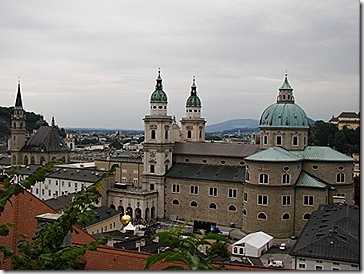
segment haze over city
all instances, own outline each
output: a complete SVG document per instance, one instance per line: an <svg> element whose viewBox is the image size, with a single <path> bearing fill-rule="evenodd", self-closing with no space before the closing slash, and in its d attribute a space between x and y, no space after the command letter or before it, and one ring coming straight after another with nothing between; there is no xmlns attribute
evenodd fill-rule
<svg viewBox="0 0 364 274"><path fill-rule="evenodd" d="M359 65L360 1L333 0L329 1L299 0L249 1L238 0L226 1L105 1L16 1L1 1L0 30L3 38L0 44L0 90L1 106L14 106L18 76L21 82L24 109L45 115L45 119L50 122L53 116L61 127L92 127L134 129L143 129L143 117L149 113L149 98L155 87L155 80L160 66L164 89L168 97L168 114L175 115L178 122L185 114L185 104L190 92L193 76L196 77L197 92L202 102L202 114L208 125L236 118L258 119L265 108L276 101L277 90L283 82L286 70L295 95L296 103L302 107L310 118L328 120L344 111L359 112Z"/></svg>

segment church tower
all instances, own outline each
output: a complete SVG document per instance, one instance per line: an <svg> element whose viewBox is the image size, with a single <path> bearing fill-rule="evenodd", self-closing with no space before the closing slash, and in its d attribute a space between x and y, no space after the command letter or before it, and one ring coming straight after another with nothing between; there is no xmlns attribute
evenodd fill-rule
<svg viewBox="0 0 364 274"><path fill-rule="evenodd" d="M23 105L22 101L20 83L20 78L18 81L18 86L15 104L14 110L11 119L11 139L10 143L11 159L11 165L18 165L22 164L21 154L20 152L21 148L25 145L25 141L26 131L25 122L26 118L24 108L23 110Z"/></svg>
<svg viewBox="0 0 364 274"><path fill-rule="evenodd" d="M156 210L156 216L153 216L153 210L151 216L153 218L157 217L162 218L164 217L164 176L172 164L172 158L173 142L171 134L173 120L172 116L167 115L167 105L168 103L167 96L163 89L162 80L159 69L155 89L150 98L150 114L144 117L144 133L145 137L144 146L144 155L143 184L143 188L158 193L158 205L152 205Z"/></svg>
<svg viewBox="0 0 364 274"><path fill-rule="evenodd" d="M197 87L195 83L195 77L193 77L193 83L192 83L190 95L186 102L186 117L182 118L181 122L182 134L182 140L189 142L205 142L205 125L206 121L201 116L201 101L197 94Z"/></svg>

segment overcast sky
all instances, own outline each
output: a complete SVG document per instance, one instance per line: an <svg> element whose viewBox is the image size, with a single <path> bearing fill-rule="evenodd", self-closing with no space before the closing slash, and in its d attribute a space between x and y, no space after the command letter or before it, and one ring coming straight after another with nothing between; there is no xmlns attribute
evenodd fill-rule
<svg viewBox="0 0 364 274"><path fill-rule="evenodd" d="M264 109L275 102L287 69L289 82L294 89L295 102L305 110L308 117L326 121L344 111L359 112L359 62L360 2L353 0L329 0L325 1L309 0L231 0L227 1L179 0L81 1L13 0L0 2L0 105L8 107L15 104L18 76L20 76L24 109L42 114L49 123L53 115L60 127L96 127L122 129L143 129L143 117L149 113L150 94L154 91L158 69L160 66L164 89L168 97L168 115L175 115L178 122L185 114L185 104L191 90L192 78L196 77L197 92L202 102L202 115L209 125L237 118L259 119Z"/></svg>

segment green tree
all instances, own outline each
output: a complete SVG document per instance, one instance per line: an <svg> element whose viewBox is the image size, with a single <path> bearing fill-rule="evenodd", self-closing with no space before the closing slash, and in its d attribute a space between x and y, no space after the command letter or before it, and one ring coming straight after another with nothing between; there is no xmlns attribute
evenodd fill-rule
<svg viewBox="0 0 364 274"><path fill-rule="evenodd" d="M165 243L171 248L166 251L158 254L154 254L146 259L145 269L149 269L153 265L158 262L170 262L177 263L176 265L168 266L163 270L181 270L185 269L194 270L215 270L220 269L212 265L212 259L217 256L221 256L226 259L230 259L230 255L227 249L227 244L229 240L223 236L216 234L210 233L206 235L203 230L201 231L202 235L197 235L190 232L184 232L183 230L187 223L187 222L176 227L172 227L168 231L164 231L154 234L151 238L158 238L160 243ZM200 248L203 248L206 247L207 256L205 256L199 252Z"/></svg>
<svg viewBox="0 0 364 274"><path fill-rule="evenodd" d="M106 243L107 239L100 239L90 243L79 246L70 246L64 245L64 240L73 230L73 225L82 225L90 221L95 214L92 210L98 199L97 191L101 188L101 181L115 171L117 165L113 165L111 169L103 174L96 183L85 189L80 192L67 208L62 211L60 217L54 222L40 226L32 239L25 235L20 235L22 239L17 243L18 253L13 250L0 244L0 250L3 254L5 259L11 260L14 269L19 270L68 270L77 269L82 263L82 255L88 250L96 250L97 245ZM2 212L6 204L12 196L16 196L32 186L38 181L43 181L48 173L52 171L53 163L48 164L40 167L28 177L15 184L13 179L16 172L16 167L12 167L8 172L8 176L4 181L4 188L0 190L0 212ZM9 232L9 228L17 224L2 224L0 227L0 236L6 236Z"/></svg>

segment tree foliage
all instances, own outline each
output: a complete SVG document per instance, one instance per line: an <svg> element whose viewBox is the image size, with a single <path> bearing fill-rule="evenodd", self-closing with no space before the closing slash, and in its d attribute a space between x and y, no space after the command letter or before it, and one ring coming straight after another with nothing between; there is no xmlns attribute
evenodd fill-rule
<svg viewBox="0 0 364 274"><path fill-rule="evenodd" d="M101 187L101 181L115 171L117 165L113 165L110 170L102 174L96 183L81 191L70 204L67 208L62 211L59 218L52 223L45 223L39 226L34 237L31 239L26 235L19 235L21 239L17 245L19 253L0 244L0 250L3 254L5 259L11 260L14 269L19 270L66 270L77 269L82 263L82 255L88 250L96 250L97 245L106 243L107 239L100 239L90 243L79 246L66 245L64 241L69 234L73 232L73 225L82 225L88 223L96 214L89 209L93 209L98 200L97 192ZM0 213L4 210L6 203L10 201L11 197L18 195L27 189L29 189L38 181L43 181L48 173L52 171L53 163L49 163L41 166L27 178L16 184L13 179L16 174L16 166L12 167L8 172L8 176L4 181L4 188L0 190ZM17 224L2 224L0 227L0 235L5 236L9 234L9 229Z"/></svg>
<svg viewBox="0 0 364 274"><path fill-rule="evenodd" d="M319 120L310 128L309 143L310 145L321 146L328 146L337 150L342 153L347 154L359 153L360 149L360 127L356 129L350 129L345 127L341 130L338 129L337 125L336 125Z"/></svg>
<svg viewBox="0 0 364 274"><path fill-rule="evenodd" d="M221 256L226 259L230 259L230 255L227 251L227 245L229 240L223 236L216 234L210 233L206 235L203 230L201 231L202 235L198 235L190 232L184 232L183 230L187 223L187 221L177 227L173 227L166 231L158 232L151 237L158 238L160 243L165 243L170 247L168 250L158 254L154 254L146 259L145 269L149 269L153 265L158 262L169 262L178 263L175 265L168 266L163 270L181 270L185 269L194 270L217 270L218 268L212 265L212 259L217 256ZM207 257L198 251L206 247Z"/></svg>

